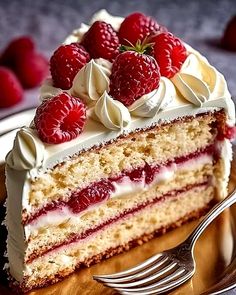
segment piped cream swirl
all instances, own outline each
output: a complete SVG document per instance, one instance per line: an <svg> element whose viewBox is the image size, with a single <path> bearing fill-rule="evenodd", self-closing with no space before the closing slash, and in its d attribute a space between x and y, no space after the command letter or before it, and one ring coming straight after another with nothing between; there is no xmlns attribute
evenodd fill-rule
<svg viewBox="0 0 236 295"><path fill-rule="evenodd" d="M227 96L228 92L225 80L222 74L219 73L215 68L210 65L206 59L199 54L195 52L191 52L183 64L180 71L171 79L184 98L199 107L201 107L206 101L217 98Z"/></svg>
<svg viewBox="0 0 236 295"><path fill-rule="evenodd" d="M17 132L12 151L7 155L6 160L7 165L12 168L16 170L28 170L42 166L44 159L45 151L45 147L44 145L31 128L23 127Z"/></svg>
<svg viewBox="0 0 236 295"><path fill-rule="evenodd" d="M165 108L168 104L172 102L173 99L176 94L176 91L174 86L172 82L168 79L164 77L161 77L159 87L151 92L147 94L144 95L137 100L130 106L129 105L129 110L132 114L133 115L141 117L153 117L161 110Z"/></svg>
<svg viewBox="0 0 236 295"><path fill-rule="evenodd" d="M96 103L94 111L100 122L107 128L113 130L117 130L121 129L121 130L128 126L131 121L131 117L129 112L127 108L119 101L115 100L110 96L108 95L106 91L103 94Z"/></svg>
<svg viewBox="0 0 236 295"><path fill-rule="evenodd" d="M72 87L70 90L71 94L80 98L84 100L88 105L92 104L100 98L104 91L109 91L109 85L110 81L109 77L111 73L111 63L103 59L99 59L95 60L93 59L83 67L77 74L74 79Z"/></svg>

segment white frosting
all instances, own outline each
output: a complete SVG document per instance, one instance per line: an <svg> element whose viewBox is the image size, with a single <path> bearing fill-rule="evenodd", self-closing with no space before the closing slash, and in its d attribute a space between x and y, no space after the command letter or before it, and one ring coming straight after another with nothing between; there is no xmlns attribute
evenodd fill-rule
<svg viewBox="0 0 236 295"><path fill-rule="evenodd" d="M23 127L17 132L13 148L7 156L6 161L8 166L13 169L18 170L30 170L34 168L41 167L43 163L45 151L45 147L41 140L36 136L34 132L31 128Z"/></svg>
<svg viewBox="0 0 236 295"><path fill-rule="evenodd" d="M103 125L109 129L113 130L117 130L127 128L131 121L131 117L129 112L127 108L119 101L115 100L110 96L108 95L106 91L105 91L101 97L99 99L96 104L94 109L95 113L98 118L103 124Z"/></svg>
<svg viewBox="0 0 236 295"><path fill-rule="evenodd" d="M26 268L23 263L24 259L24 255L26 248L26 244L24 240L24 229L21 223L22 217L22 208L25 208L25 203L29 202L28 198L29 184L29 174L25 171L12 170L8 165L6 168L6 184L8 193L7 202L7 209L6 222L8 231L7 244L7 251L9 263L10 271L11 274L16 280L21 281L23 277L23 272ZM17 185L11 181L15 178ZM22 198L19 197L22 196Z"/></svg>
<svg viewBox="0 0 236 295"><path fill-rule="evenodd" d="M143 117L153 117L161 110L162 110L168 106L173 100L173 99L176 95L176 91L174 86L172 82L168 79L164 77L161 77L159 87L151 92L142 96L142 97L137 100L130 106L129 107L129 111L130 111L132 115Z"/></svg>
<svg viewBox="0 0 236 295"><path fill-rule="evenodd" d="M88 63L78 72L73 81L72 87L70 90L71 94L78 97L82 99L89 104L99 99L102 94L106 91L109 91L109 87L110 79L109 79L111 67L111 63L103 59L93 60L93 59Z"/></svg>

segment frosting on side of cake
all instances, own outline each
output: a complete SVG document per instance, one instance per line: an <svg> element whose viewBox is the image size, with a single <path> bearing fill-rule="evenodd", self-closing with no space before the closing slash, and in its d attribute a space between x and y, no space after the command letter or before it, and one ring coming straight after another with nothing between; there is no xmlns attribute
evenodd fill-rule
<svg viewBox="0 0 236 295"><path fill-rule="evenodd" d="M227 122L231 127L235 122L235 109L223 75L210 65L202 55L186 44L189 55L180 72L170 80L162 76L160 88L142 97L128 108L118 103L106 94L108 90L109 69L110 65L102 60L92 60L76 76L72 87L68 92L76 96L82 95L89 103L88 117L84 130L79 137L71 141L55 145L45 144L39 139L33 127L21 129L17 134L13 148L6 158L6 168L8 193L7 206L7 224L9 235L7 249L12 276L21 281L25 272L30 273L27 266L23 265L23 257L27 246L24 242L24 237L29 235L28 229L24 231L20 221L22 209L31 210L29 195L30 183L31 179L39 176L47 170L66 160L71 156L94 147L103 145L114 140L121 135L126 134L158 124L164 123L185 116L195 116L202 113L224 109L228 117ZM229 165L232 155L229 141L225 139L218 145L222 155L226 151L224 155L226 182L230 169ZM96 20L105 20L118 30L123 18L110 16L104 10L92 17L92 23ZM47 99L62 92L61 89L53 87L50 79L45 82L41 90L41 100ZM75 31L66 39L65 43L78 42L89 27L83 24L79 29ZM122 190L117 186L117 194L123 194ZM121 188L129 190L129 184L125 185ZM58 221L58 215L54 219ZM166 173L168 177L172 174Z"/></svg>

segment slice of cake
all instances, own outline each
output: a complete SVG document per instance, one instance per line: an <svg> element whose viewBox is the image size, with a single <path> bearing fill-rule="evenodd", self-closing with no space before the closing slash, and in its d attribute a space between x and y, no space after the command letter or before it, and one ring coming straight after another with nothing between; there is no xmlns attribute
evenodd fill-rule
<svg viewBox="0 0 236 295"><path fill-rule="evenodd" d="M9 263L6 267L13 285L24 291L54 283L60 280L82 266L87 266L131 248L203 214L216 202L226 196L232 152L230 141L234 134L235 111L224 77L199 53L170 33L153 19L140 13L134 13L124 19L110 16L104 10L94 16L90 25L83 25L70 36L54 53L50 61L51 77L43 85L41 91L41 104L38 108L32 126L22 128L16 136L13 148L6 158L7 213L6 222L8 231L7 252Z"/></svg>

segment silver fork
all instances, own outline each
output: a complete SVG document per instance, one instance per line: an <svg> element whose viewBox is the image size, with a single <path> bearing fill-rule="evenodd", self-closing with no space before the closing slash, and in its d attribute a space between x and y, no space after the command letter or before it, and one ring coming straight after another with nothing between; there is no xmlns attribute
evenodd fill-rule
<svg viewBox="0 0 236 295"><path fill-rule="evenodd" d="M169 291L174 288L182 284L192 277L195 271L195 262L193 254L194 247L197 240L206 227L224 210L236 202L236 188L235 190L223 200L212 208L212 209L203 219L186 240L176 247L157 254L148 259L142 263L128 270L113 274L103 275L94 275L93 278L107 286L115 289L121 294L137 294L141 295L158 294Z"/></svg>

